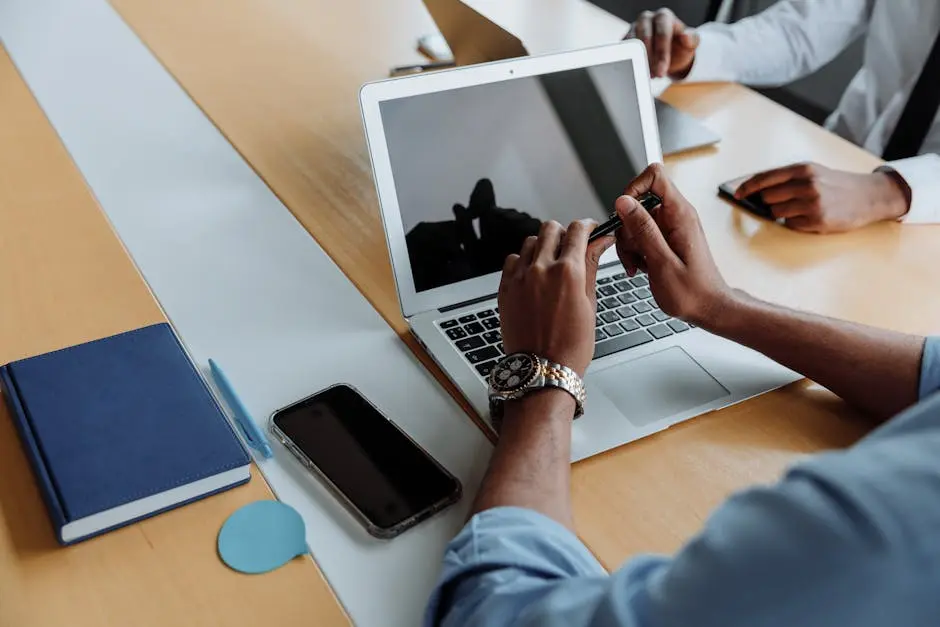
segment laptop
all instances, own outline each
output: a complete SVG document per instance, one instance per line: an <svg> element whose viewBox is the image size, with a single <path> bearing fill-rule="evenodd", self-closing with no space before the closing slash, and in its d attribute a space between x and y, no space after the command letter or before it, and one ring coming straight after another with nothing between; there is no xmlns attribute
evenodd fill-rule
<svg viewBox="0 0 940 627"><path fill-rule="evenodd" d="M565 48L573 49L595 44L599 40L618 40L627 30L628 26L618 18L592 5L579 6L576 11L570 12L560 19L578 19L578 23L568 28L547 28L537 19L525 14L517 14L498 3L489 7L503 22L512 24L521 36L515 35L494 20L482 14L464 0L424 0L425 5L435 22L456 64L460 66L526 56L530 53ZM663 156L669 156L719 143L721 137L694 117L657 98L655 102Z"/></svg>
<svg viewBox="0 0 940 627"><path fill-rule="evenodd" d="M604 220L626 183L649 164L662 159L645 50L640 42L626 42L589 49L489 63L371 83L360 89L360 106L401 309L411 331L489 425L486 376L504 353L496 297L503 260L548 218L565 224L584 217ZM572 461L582 459L662 430L674 424L792 382L800 376L753 351L670 317L658 307L645 276L627 277L613 250L604 254L596 286L598 303L594 359L586 374L587 412L573 424Z"/></svg>

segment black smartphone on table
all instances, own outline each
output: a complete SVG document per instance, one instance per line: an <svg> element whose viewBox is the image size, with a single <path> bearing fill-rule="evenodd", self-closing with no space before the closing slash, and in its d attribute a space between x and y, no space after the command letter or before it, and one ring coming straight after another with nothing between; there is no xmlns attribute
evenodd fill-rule
<svg viewBox="0 0 940 627"><path fill-rule="evenodd" d="M770 205L764 201L759 193L753 194L742 199L739 199L734 196L736 190L743 182L750 178L750 176L744 176L719 185L719 195L758 216L772 221L776 220L774 216Z"/></svg>
<svg viewBox="0 0 940 627"><path fill-rule="evenodd" d="M338 384L277 411L271 416L271 431L305 467L325 483L350 512L375 537L386 539L396 536L459 500L462 492L461 483L403 431L350 385Z"/></svg>

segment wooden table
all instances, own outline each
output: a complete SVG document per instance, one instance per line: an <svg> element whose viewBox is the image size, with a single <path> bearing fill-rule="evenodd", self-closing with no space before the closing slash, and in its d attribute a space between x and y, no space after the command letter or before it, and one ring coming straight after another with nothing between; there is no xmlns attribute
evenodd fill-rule
<svg viewBox="0 0 940 627"><path fill-rule="evenodd" d="M406 332L396 298L356 103L360 83L385 76L390 66L420 61L413 49L416 37L434 28L419 0L274 0L110 0L122 15L388 322L426 362L431 363ZM253 624L263 619L253 600L266 597L265 614L275 607L284 613L263 618L273 624L331 624L345 620L311 562L298 561L264 578L239 577L219 566L206 537L237 504L268 495L262 481L66 550L53 549L52 535L9 420L0 415L0 508L0 625ZM848 169L869 171L878 160L748 90L731 84L672 88L665 98L702 119L725 138L720 147L694 152L667 162L673 178L698 208L717 261L730 283L766 298L836 316L916 332L940 329L940 267L933 261L940 228L882 224L847 235L826 237L797 234L753 218L715 198L716 183L753 170L807 158ZM157 321L163 317L126 259L60 145L4 58L0 76L0 152L0 300L0 362ZM807 452L850 444L868 427L830 394L810 384L799 384L700 418L574 466L573 490L579 534L609 568L638 551L672 551L694 532L711 509L736 488L774 479L783 467ZM9 221L17 224L17 238L7 238ZM761 136L741 131L756 126L764 130ZM12 310L5 304L11 295L18 301Z"/></svg>
<svg viewBox="0 0 940 627"><path fill-rule="evenodd" d="M223 567L215 552L215 538L224 519L242 504L274 497L255 467L249 484L68 548L59 547L5 403L0 402L0 627L84 625L106 627L190 625L327 625L347 622L345 615L312 559L296 559L282 569L263 577L242 576ZM165 317L54 132L5 53L0 46L0 200L0 364L163 321Z"/></svg>
<svg viewBox="0 0 940 627"><path fill-rule="evenodd" d="M349 0L339 4L323 0L180 0L111 0L112 4L389 323L453 393L453 389L410 336L399 309L379 215L356 99L360 83L385 77L390 67L416 61L415 39L434 28L419 0ZM700 212L715 258L730 283L767 299L839 317L914 332L940 331L940 266L934 262L940 227L882 224L845 235L823 237L796 233L752 217L716 197L717 184L735 176L797 160L811 159L848 170L869 171L878 165L877 158L747 89L729 84L671 87L664 99L702 119L724 138L720 145L667 160L671 175ZM736 488L772 479L802 454L852 443L868 426L832 395L805 382L693 420L660 434L579 463L574 467L573 492L578 533L609 569L636 551L672 551L697 530L710 510ZM524 13L508 11L500 16L506 23ZM473 0L481 9L495 0ZM526 19L537 19L539 12L524 12Z"/></svg>

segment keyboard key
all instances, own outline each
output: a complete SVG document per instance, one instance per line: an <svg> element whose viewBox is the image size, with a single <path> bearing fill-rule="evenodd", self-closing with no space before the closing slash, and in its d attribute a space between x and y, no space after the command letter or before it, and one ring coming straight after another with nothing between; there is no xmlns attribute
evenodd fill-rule
<svg viewBox="0 0 940 627"><path fill-rule="evenodd" d="M478 318L483 318L495 316L497 314L492 310L485 310L477 313Z"/></svg>
<svg viewBox="0 0 940 627"><path fill-rule="evenodd" d="M622 293L628 292L633 288L626 281L622 281L614 284L614 286L618 291Z"/></svg>
<svg viewBox="0 0 940 627"><path fill-rule="evenodd" d="M620 326L619 324L612 324L604 328L604 329L608 336L613 337L623 334L624 330Z"/></svg>
<svg viewBox="0 0 940 627"><path fill-rule="evenodd" d="M630 280L631 284L636 287L643 287L649 285L648 279L643 275L638 275Z"/></svg>
<svg viewBox="0 0 940 627"><path fill-rule="evenodd" d="M605 332L600 328L596 328L595 331L595 342L598 342L604 340L607 336Z"/></svg>
<svg viewBox="0 0 940 627"><path fill-rule="evenodd" d="M619 314L614 311L606 311L600 316L605 323L612 323L617 321L621 318Z"/></svg>
<svg viewBox="0 0 940 627"><path fill-rule="evenodd" d="M474 314L469 314L458 318L459 322L463 324L464 323L472 322L472 321L476 320L476 315Z"/></svg>
<svg viewBox="0 0 940 627"><path fill-rule="evenodd" d="M484 331L483 325L478 322L472 322L463 326L464 329L468 334L473 335L481 333Z"/></svg>
<svg viewBox="0 0 940 627"><path fill-rule="evenodd" d="M493 344L497 343L501 341L501 333L497 330L493 330L483 334L482 337L488 344Z"/></svg>
<svg viewBox="0 0 940 627"><path fill-rule="evenodd" d="M650 313L656 320L661 322L669 319L669 315L659 309L655 309Z"/></svg>
<svg viewBox="0 0 940 627"><path fill-rule="evenodd" d="M486 346L486 347L466 353L466 357L470 363L475 364L495 359L500 356L500 352L494 346ZM479 339L477 338L469 338L472 339Z"/></svg>
<svg viewBox="0 0 940 627"><path fill-rule="evenodd" d="M604 285L597 289L604 296L608 297L613 296L617 294L616 288L611 285Z"/></svg>
<svg viewBox="0 0 940 627"><path fill-rule="evenodd" d="M597 284L600 285L604 285L612 282L614 278L610 277L605 277L597 280Z"/></svg>
<svg viewBox="0 0 940 627"><path fill-rule="evenodd" d="M621 322L620 325L625 331L629 332L640 328L640 325L636 321L636 320L631 318Z"/></svg>
<svg viewBox="0 0 940 627"><path fill-rule="evenodd" d="M482 338L478 336L471 337L467 337L459 340L454 343L459 351L464 352L483 347L486 344Z"/></svg>
<svg viewBox="0 0 940 627"><path fill-rule="evenodd" d="M613 279L618 281L622 280L626 278L626 273L619 273L614 275L613 274Z"/></svg>
<svg viewBox="0 0 940 627"><path fill-rule="evenodd" d="M631 318L635 313L632 307L628 306L623 306L616 310L619 315L623 318Z"/></svg>
<svg viewBox="0 0 940 627"><path fill-rule="evenodd" d="M657 325L650 327L649 331L655 338L660 339L668 336L673 334L673 332L667 325L661 324L657 324Z"/></svg>
<svg viewBox="0 0 940 627"><path fill-rule="evenodd" d="M668 322L668 325L674 332L679 333L686 331L690 328L687 324L680 320L673 319Z"/></svg>
<svg viewBox="0 0 940 627"><path fill-rule="evenodd" d="M633 292L636 297L642 299L646 299L651 297L652 295L648 288L639 288Z"/></svg>
<svg viewBox="0 0 940 627"><path fill-rule="evenodd" d="M600 327L604 325L604 323L598 314L595 319L595 328Z"/></svg>
<svg viewBox="0 0 940 627"><path fill-rule="evenodd" d="M500 353L501 354L505 354L505 350L502 342L496 345L497 348Z"/></svg>
<svg viewBox="0 0 940 627"><path fill-rule="evenodd" d="M638 313L645 313L651 311L653 308L645 302L641 301L633 305L633 309Z"/></svg>
<svg viewBox="0 0 940 627"><path fill-rule="evenodd" d="M600 342L595 345L594 359L596 359L618 352L644 344L653 340L652 336L644 330L637 330L606 341Z"/></svg>
<svg viewBox="0 0 940 627"><path fill-rule="evenodd" d="M500 327L500 322L499 318L495 317L486 317L488 318L483 318L481 322L483 327L488 330L499 329Z"/></svg>
<svg viewBox="0 0 940 627"><path fill-rule="evenodd" d="M596 298L598 301L606 297L598 290L596 290Z"/></svg>
<svg viewBox="0 0 940 627"><path fill-rule="evenodd" d="M659 305L657 302L654 297L651 297L646 299L646 301L651 307L659 309Z"/></svg>
<svg viewBox="0 0 940 627"><path fill-rule="evenodd" d="M637 298L630 293L623 293L618 296L619 301L624 304L629 304L637 301Z"/></svg>
<svg viewBox="0 0 940 627"><path fill-rule="evenodd" d="M453 320L448 320L440 322L440 326L442 329L446 329L454 327L458 325L458 321L455 319L451 319Z"/></svg>
<svg viewBox="0 0 940 627"><path fill-rule="evenodd" d="M638 322L643 326L649 326L655 324L655 320L648 314L644 314L639 316L634 319Z"/></svg>
<svg viewBox="0 0 940 627"><path fill-rule="evenodd" d="M606 309L615 309L620 306L620 301L616 298L610 297L602 300L602 302Z"/></svg>
<svg viewBox="0 0 940 627"><path fill-rule="evenodd" d="M452 340L457 340L466 337L466 332L461 328L457 327L457 328L446 329L446 335Z"/></svg>
<svg viewBox="0 0 940 627"><path fill-rule="evenodd" d="M489 361L475 365L475 367L479 374L484 377L488 377L491 372L495 366L498 362L497 360Z"/></svg>

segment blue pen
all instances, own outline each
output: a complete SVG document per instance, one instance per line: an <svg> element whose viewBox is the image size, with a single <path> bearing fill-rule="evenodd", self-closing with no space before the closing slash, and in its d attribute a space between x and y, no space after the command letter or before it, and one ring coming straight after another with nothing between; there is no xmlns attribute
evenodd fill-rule
<svg viewBox="0 0 940 627"><path fill-rule="evenodd" d="M209 359L210 372L226 403L232 411L237 422L250 446L262 454L265 459L272 458L272 451L265 436L255 423L239 398L225 375L217 363Z"/></svg>

